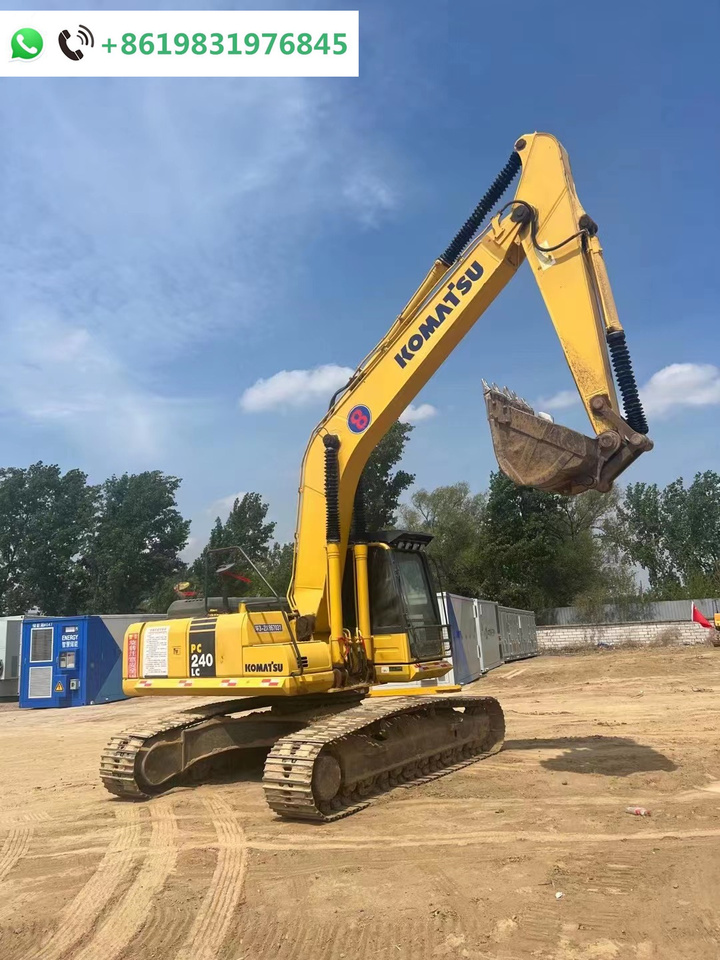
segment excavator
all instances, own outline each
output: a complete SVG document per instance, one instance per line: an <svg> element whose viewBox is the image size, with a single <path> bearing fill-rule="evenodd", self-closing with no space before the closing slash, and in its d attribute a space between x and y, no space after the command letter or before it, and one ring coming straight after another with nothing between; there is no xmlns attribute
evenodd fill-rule
<svg viewBox="0 0 720 960"><path fill-rule="evenodd" d="M252 750L266 750L263 784L268 806L282 817L325 823L357 812L392 787L430 780L499 751L504 737L504 713L495 698L443 691L433 684L449 672L444 643L445 635L426 549L431 536L406 530L372 531L365 526L361 474L375 446L527 259L539 287L594 433L588 437L538 414L514 392L482 382L494 451L500 467L515 483L569 496L592 490L608 492L614 480L652 444L597 235L598 227L580 205L565 148L549 133L531 133L518 139L507 163L382 339L330 401L328 412L312 433L302 463L292 580L286 597L181 597L172 603L166 620L133 624L125 634L122 685L127 696L204 697L203 703L113 736L102 756L100 775L110 794L129 799L147 798L208 777L218 761L237 763ZM515 197L490 216L516 175L521 174ZM231 548L249 561L241 545Z"/></svg>

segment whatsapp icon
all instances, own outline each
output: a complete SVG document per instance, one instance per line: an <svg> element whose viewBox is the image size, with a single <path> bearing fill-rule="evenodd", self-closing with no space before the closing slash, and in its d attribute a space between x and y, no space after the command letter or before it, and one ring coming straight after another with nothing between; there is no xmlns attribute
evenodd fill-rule
<svg viewBox="0 0 720 960"><path fill-rule="evenodd" d="M41 34L37 30L30 28L22 28L14 33L11 39L12 59L32 60L37 58L43 50L43 39Z"/></svg>

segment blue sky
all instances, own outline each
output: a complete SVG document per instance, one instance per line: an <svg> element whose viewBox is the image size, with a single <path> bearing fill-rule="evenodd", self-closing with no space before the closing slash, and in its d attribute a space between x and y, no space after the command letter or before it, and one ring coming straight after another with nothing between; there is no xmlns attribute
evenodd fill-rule
<svg viewBox="0 0 720 960"><path fill-rule="evenodd" d="M159 468L183 478L180 507L194 521L189 556L198 550L213 519L241 491L258 490L266 497L281 540L292 536L301 452L344 367L353 367L379 338L506 160L518 135L538 129L555 133L569 150L581 202L598 223L615 296L645 397L655 447L624 478L662 483L706 469L720 470L717 222L720 203L714 176L719 144L717 58L720 10L716 3L496 3L360 2L361 72L360 79L168 79L3 80L0 95L3 136L0 140L0 339L4 361L0 392L0 464L23 466L39 459L85 470L94 483L113 473ZM587 429L578 406L561 407L572 381L528 268L523 269L416 400L424 405L404 461L424 488L464 480L483 490L494 463L482 398L481 377L507 384L533 402L550 400L561 423Z"/></svg>

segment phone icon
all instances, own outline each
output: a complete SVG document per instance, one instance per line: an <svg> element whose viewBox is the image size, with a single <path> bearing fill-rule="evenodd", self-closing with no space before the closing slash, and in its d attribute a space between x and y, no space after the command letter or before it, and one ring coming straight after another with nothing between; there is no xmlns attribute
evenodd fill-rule
<svg viewBox="0 0 720 960"><path fill-rule="evenodd" d="M38 57L42 51L43 47L43 38L39 32L31 28L22 28L14 33L11 39L12 59L32 60Z"/></svg>
<svg viewBox="0 0 720 960"><path fill-rule="evenodd" d="M70 32L66 29L61 31L58 37L58 43L63 54L69 59L74 61L78 61L82 59L84 55L81 49L76 50L71 48L68 42L71 36ZM94 47L94 38L92 32L86 27L80 25L78 31L78 38L80 46Z"/></svg>
<svg viewBox="0 0 720 960"><path fill-rule="evenodd" d="M61 31L58 37L58 41L61 49L65 56L72 60L77 61L81 60L83 58L83 54L81 50L73 50L69 47L68 42L71 35L67 29Z"/></svg>
<svg viewBox="0 0 720 960"><path fill-rule="evenodd" d="M18 34L17 39L18 46L24 50L30 57L36 56L39 52L37 47L33 46L29 46L25 43L23 34Z"/></svg>

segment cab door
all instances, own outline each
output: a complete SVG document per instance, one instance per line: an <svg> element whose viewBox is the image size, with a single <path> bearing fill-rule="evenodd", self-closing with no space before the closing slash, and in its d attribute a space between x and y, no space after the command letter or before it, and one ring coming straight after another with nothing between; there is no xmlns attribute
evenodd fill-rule
<svg viewBox="0 0 720 960"><path fill-rule="evenodd" d="M29 634L23 646L22 657L22 671L23 699L28 707L51 707L60 705L54 681L56 648L53 621L27 624L26 629Z"/></svg>

